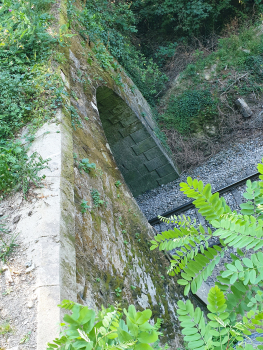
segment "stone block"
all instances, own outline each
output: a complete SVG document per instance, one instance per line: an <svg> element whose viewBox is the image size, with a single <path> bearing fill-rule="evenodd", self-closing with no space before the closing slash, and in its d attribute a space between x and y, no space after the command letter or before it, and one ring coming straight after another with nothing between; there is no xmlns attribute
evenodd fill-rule
<svg viewBox="0 0 263 350"><path fill-rule="evenodd" d="M135 153L138 155L156 146L156 144L153 138L149 137L148 138L133 146L132 147Z"/></svg>
<svg viewBox="0 0 263 350"><path fill-rule="evenodd" d="M150 160L163 155L163 154L159 147L157 147L157 146L149 150L144 153L148 161L149 160Z"/></svg>
<svg viewBox="0 0 263 350"><path fill-rule="evenodd" d="M118 132L120 131L115 130L111 130L111 132L106 134L107 135L106 137L110 145L114 145L118 142L121 142L123 139L122 135Z"/></svg>
<svg viewBox="0 0 263 350"><path fill-rule="evenodd" d="M155 170L151 172L150 173L150 174L152 177L153 178L156 180L160 178L159 174L156 172L156 170ZM146 170L146 167L145 168Z"/></svg>
<svg viewBox="0 0 263 350"><path fill-rule="evenodd" d="M111 89L104 87L100 87L99 91L98 89L97 92L97 99L101 101L106 99L114 97L114 93Z"/></svg>
<svg viewBox="0 0 263 350"><path fill-rule="evenodd" d="M239 98L236 101L236 103L240 109L241 112L244 117L247 118L253 115L253 113L250 108L244 100L245 99Z"/></svg>
<svg viewBox="0 0 263 350"><path fill-rule="evenodd" d="M103 123L103 128L105 132L106 134L107 132L107 130L111 130L112 126L112 123L107 119L108 120L104 120Z"/></svg>
<svg viewBox="0 0 263 350"><path fill-rule="evenodd" d="M136 143L138 143L142 141L150 136L149 132L144 128L141 128L141 129L135 132L130 135L135 142Z"/></svg>
<svg viewBox="0 0 263 350"><path fill-rule="evenodd" d="M142 154L136 157L135 155L134 157L134 153L131 148L130 150L126 151L128 150L123 151L123 153L119 153L118 158L115 156L116 161L119 167L121 165L123 166L128 170L130 171L135 169L139 171L141 175L144 175L149 172L148 171L146 167L144 165L145 160L145 156Z"/></svg>
<svg viewBox="0 0 263 350"><path fill-rule="evenodd" d="M165 164L169 162L168 161L165 156L162 156L155 158L145 163L145 165L150 172L161 167Z"/></svg>
<svg viewBox="0 0 263 350"><path fill-rule="evenodd" d="M132 140L130 136L128 136L120 140L114 144L111 144L111 149L113 153L115 158L119 158L119 155L124 154L126 155L127 150L129 154L129 152L131 152L130 158L131 157L132 157L134 152L133 152L131 147L135 145L134 141ZM129 156L125 156L126 158Z"/></svg>
<svg viewBox="0 0 263 350"><path fill-rule="evenodd" d="M116 113L116 114L112 112L108 112L110 113L107 115L105 119L110 121L113 124L115 124L121 121L122 117L122 114L120 113ZM104 120L105 115L103 118ZM103 124L103 121L102 122Z"/></svg>
<svg viewBox="0 0 263 350"><path fill-rule="evenodd" d="M157 187L158 183L157 182L151 174L148 174L128 184L131 187L133 194L135 197L147 191Z"/></svg>
<svg viewBox="0 0 263 350"><path fill-rule="evenodd" d="M174 169L172 165L168 163L168 164L165 165L160 168L157 169L157 173L158 173L160 177L163 177L175 171L174 170Z"/></svg>
<svg viewBox="0 0 263 350"><path fill-rule="evenodd" d="M129 114L122 115L121 121L120 121L123 127L126 127L137 121L138 121L138 119L136 115L130 110Z"/></svg>
<svg viewBox="0 0 263 350"><path fill-rule="evenodd" d="M162 179L157 180L159 185L166 184L177 179L179 176L175 171L174 172L161 178Z"/></svg>
<svg viewBox="0 0 263 350"><path fill-rule="evenodd" d="M202 282L202 284L198 291L197 291L196 295L207 305L208 303L208 299L207 299L210 288L210 286L209 286L204 282Z"/></svg>
<svg viewBox="0 0 263 350"><path fill-rule="evenodd" d="M136 131L141 129L142 128L142 124L137 120L137 121L124 128L123 128L121 124L121 129L119 131L123 137L125 137L135 132Z"/></svg>
<svg viewBox="0 0 263 350"><path fill-rule="evenodd" d="M125 181L129 184L131 182L137 181L141 176L141 175L137 169L135 170L130 171L124 175Z"/></svg>

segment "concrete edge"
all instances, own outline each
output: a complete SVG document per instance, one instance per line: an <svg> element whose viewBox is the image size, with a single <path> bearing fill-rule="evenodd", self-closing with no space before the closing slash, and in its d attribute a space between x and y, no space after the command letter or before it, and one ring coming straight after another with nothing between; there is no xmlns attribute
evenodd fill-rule
<svg viewBox="0 0 263 350"><path fill-rule="evenodd" d="M73 143L70 116L66 116L60 109L57 114L60 120L57 132L60 138L60 149L54 149L55 155L59 154L60 172L55 180L50 176L53 184L57 181L57 185L52 192L52 196L58 198L54 201L50 201L50 205L54 207L49 209L54 213L54 217L50 234L42 231L41 235L49 239L48 244L42 244L42 249L40 253L42 258L40 263L41 275L40 279L42 283L38 284L37 289L38 300L37 319L37 350L42 350L46 349L46 345L59 335L59 325L62 320L64 312L56 306L64 299L76 300L76 265L75 242L75 220L74 197L73 149ZM50 225L50 214L47 218L44 213L43 224L43 228ZM45 143L53 140L47 137L42 140L41 145L45 149ZM48 181L50 181L48 171L45 171ZM47 191L43 190L43 196L46 196ZM48 196L51 196L50 191ZM51 278L52 274L55 277Z"/></svg>

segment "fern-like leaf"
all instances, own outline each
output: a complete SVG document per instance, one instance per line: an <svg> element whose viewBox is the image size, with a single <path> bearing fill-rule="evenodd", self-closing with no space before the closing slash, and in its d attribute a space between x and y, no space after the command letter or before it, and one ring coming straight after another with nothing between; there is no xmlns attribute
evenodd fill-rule
<svg viewBox="0 0 263 350"><path fill-rule="evenodd" d="M211 338L210 331L210 327L206 325L203 313L200 308L194 309L193 304L188 299L186 303L179 301L177 302L178 307L177 311L181 327L183 328L182 333L184 335L184 339L188 344L189 349L201 350L205 350L207 344Z"/></svg>

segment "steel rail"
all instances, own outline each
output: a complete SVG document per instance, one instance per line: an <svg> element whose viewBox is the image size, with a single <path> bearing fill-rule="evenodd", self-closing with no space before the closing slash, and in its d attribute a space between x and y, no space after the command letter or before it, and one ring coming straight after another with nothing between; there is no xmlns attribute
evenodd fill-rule
<svg viewBox="0 0 263 350"><path fill-rule="evenodd" d="M241 185L247 181L257 177L261 174L257 172L246 177L245 177L238 181L227 186L221 188L213 192L214 193L219 192L219 194L222 194L231 190L240 185ZM188 202L175 208L160 215L160 216L165 217L169 217L173 215L175 215L188 210L195 207L192 200ZM156 217L149 220L148 221L152 226L160 223L160 218Z"/></svg>

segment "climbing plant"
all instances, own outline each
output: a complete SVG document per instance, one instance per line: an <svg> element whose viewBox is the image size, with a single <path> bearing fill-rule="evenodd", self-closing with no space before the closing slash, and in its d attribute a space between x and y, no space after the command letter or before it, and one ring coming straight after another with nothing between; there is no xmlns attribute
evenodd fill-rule
<svg viewBox="0 0 263 350"><path fill-rule="evenodd" d="M162 218L165 222L177 224L175 228L156 235L152 243L151 249L159 248L159 250L174 250L169 273L171 275L180 274L179 284L185 286L183 294L188 295L190 289L194 294L213 272L215 267L225 255L230 247L235 248L237 253L230 254L232 262L225 264L225 268L217 278L216 286L211 288L208 297L209 322L206 322L200 308L194 309L190 301L186 303L178 302L178 313L185 338L191 349L231 349L236 341L241 341L255 330L263 334L263 306L262 302L263 288L263 180L263 164L258 164L258 170L261 174L259 181L252 182L248 179L246 191L243 195L247 202L240 205L241 209L240 213L236 211L232 212L223 197L219 198L219 193L212 194L210 184L204 185L202 181L192 180L189 176L186 183L180 183L181 190L186 196L194 199L193 203L213 229L192 223L190 217L174 217L170 219ZM218 237L218 243L210 247L209 242L210 237ZM263 349L263 345L259 345L257 349ZM262 341L263 337L258 337L258 341Z"/></svg>

